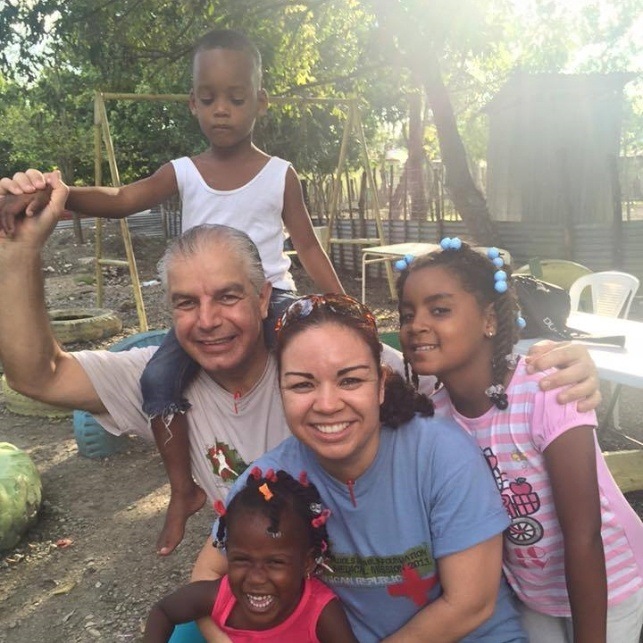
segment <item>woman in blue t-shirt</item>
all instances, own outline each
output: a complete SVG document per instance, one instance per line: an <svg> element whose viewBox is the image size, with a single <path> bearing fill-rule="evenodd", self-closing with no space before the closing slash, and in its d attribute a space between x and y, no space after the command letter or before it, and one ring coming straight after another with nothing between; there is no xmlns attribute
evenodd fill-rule
<svg viewBox="0 0 643 643"><path fill-rule="evenodd" d="M360 642L405 640L422 641L485 641L491 643L526 642L509 590L501 574L502 533L509 523L484 458L469 436L450 420L433 418L431 401L409 389L400 376L383 371L380 360L382 350L373 315L358 301L343 295L312 295L299 299L286 310L278 327L277 351L281 392L287 420L293 436L254 463L262 469L283 469L296 476L303 470L317 487L333 518L327 524L333 555L322 578L341 598L355 634ZM195 574L205 578L225 573L226 557L209 544L201 551ZM243 476L233 488L233 494L246 483Z"/></svg>

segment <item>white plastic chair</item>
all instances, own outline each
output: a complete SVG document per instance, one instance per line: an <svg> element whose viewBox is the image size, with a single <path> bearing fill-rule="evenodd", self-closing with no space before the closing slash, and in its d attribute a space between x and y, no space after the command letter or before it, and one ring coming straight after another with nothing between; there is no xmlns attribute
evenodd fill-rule
<svg viewBox="0 0 643 643"><path fill-rule="evenodd" d="M569 291L572 311L578 311L581 295L586 288L590 288L592 305L594 314L611 317L627 318L629 313L632 302L640 284L639 279L631 274L615 271L605 271L582 276L572 284ZM611 398L608 406L607 417L611 417L614 428L620 431L618 399L621 391L621 385L610 384Z"/></svg>
<svg viewBox="0 0 643 643"><path fill-rule="evenodd" d="M603 271L581 276L572 284L569 291L572 311L579 311L579 304L582 293L586 288L590 288L593 313L604 316L626 318L628 317L631 304L640 284L639 279L633 275L627 273L615 271Z"/></svg>

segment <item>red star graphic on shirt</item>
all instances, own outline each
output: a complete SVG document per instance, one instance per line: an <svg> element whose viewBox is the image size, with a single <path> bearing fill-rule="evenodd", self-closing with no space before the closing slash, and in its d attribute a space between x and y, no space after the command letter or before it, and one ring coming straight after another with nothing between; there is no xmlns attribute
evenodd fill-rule
<svg viewBox="0 0 643 643"><path fill-rule="evenodd" d="M429 591L438 583L437 575L422 579L415 568L405 564L402 568L402 574L403 582L387 586L388 593L392 596L397 597L406 597L412 600L416 605L421 606L426 605Z"/></svg>

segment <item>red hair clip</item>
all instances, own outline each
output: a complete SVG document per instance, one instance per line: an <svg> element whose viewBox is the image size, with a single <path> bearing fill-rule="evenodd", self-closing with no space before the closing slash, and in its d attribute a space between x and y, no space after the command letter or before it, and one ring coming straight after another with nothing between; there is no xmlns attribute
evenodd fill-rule
<svg viewBox="0 0 643 643"><path fill-rule="evenodd" d="M330 509L324 509L319 516L313 519L311 523L314 528L318 528L324 525L327 521L331 514Z"/></svg>
<svg viewBox="0 0 643 643"><path fill-rule="evenodd" d="M277 482L277 476L274 470L272 468L267 470L264 476L266 480L267 480L271 482Z"/></svg>
<svg viewBox="0 0 643 643"><path fill-rule="evenodd" d="M214 502L213 507L217 514L222 517L225 516L226 512L226 508L224 504L221 500L218 500Z"/></svg>
<svg viewBox="0 0 643 643"><path fill-rule="evenodd" d="M255 480L259 480L262 476L262 472L260 468L256 466L252 468L250 472L250 476L254 478Z"/></svg>
<svg viewBox="0 0 643 643"><path fill-rule="evenodd" d="M301 471L301 472L299 476L299 481L302 486L307 487L309 486L308 476L306 471Z"/></svg>

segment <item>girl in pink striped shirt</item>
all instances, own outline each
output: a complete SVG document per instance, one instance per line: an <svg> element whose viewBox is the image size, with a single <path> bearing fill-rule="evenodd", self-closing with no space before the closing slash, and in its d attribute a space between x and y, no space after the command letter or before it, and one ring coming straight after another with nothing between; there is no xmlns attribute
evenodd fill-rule
<svg viewBox="0 0 643 643"><path fill-rule="evenodd" d="M512 523L505 534L504 571L521 604L524 624L531 643L638 643L643 621L643 525L613 480L601 454L595 435L596 419L594 412L578 412L575 404L559 404L553 391L541 391L537 383L543 374L530 374L527 364L512 353L522 321L508 270L494 248L485 255L457 239L443 239L441 250L405 263L398 285L401 342L405 359L415 379L419 375L437 375L441 386L433 397L438 413L450 415L475 438L486 456Z"/></svg>

